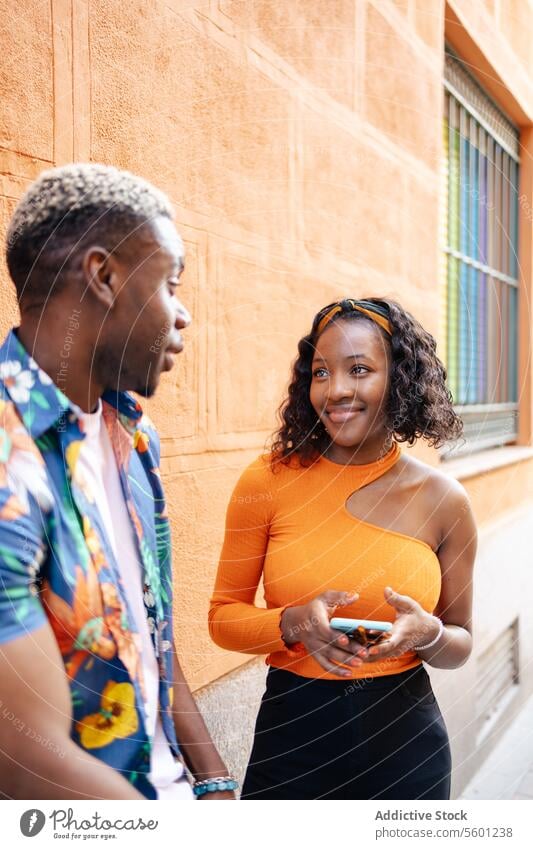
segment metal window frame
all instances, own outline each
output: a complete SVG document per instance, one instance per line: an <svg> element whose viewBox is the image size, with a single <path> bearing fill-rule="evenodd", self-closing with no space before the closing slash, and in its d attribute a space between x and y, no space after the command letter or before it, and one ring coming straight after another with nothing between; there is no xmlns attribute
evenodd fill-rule
<svg viewBox="0 0 533 849"><path fill-rule="evenodd" d="M457 333L457 346L453 353L454 373L453 384L463 402L454 406L464 423L464 437L439 449L441 458L445 460L514 442L518 439L518 402L508 400L514 389L511 377L516 355L509 342L513 309L516 316L517 303L509 293L518 291L518 279L501 270L514 271L518 264L511 259L517 252L517 225L515 212L510 208L511 202L518 195L519 131L501 109L483 89L452 50L446 45L444 89L448 106L447 122L451 132L459 131L459 136L468 139L488 160L486 192L487 212L487 243L482 262L464 252L472 247L468 237L466 243L456 242L463 250L450 247L457 239L457 233L450 233L449 225L445 229L446 244L441 246L448 268L450 261L457 262L456 305L456 327L451 327L449 312L445 318L445 327L448 341ZM475 362L476 380L484 380L472 389L464 383L464 351L471 362L476 355L471 335L465 327L465 319L461 320L461 294L466 291L469 299L473 291L478 302L483 291L485 314L490 336L490 326L507 328L495 333L494 340L499 352L496 357L489 357L486 377L481 377L479 354ZM461 241L461 214L469 216L472 208L460 209L464 199L458 194L459 237ZM486 403L466 403L465 394L475 398L486 397ZM460 194L462 151L459 147L458 190ZM475 170L472 162L468 162L470 180ZM501 371L502 358L507 367L502 380ZM461 277L461 268L466 268L468 277ZM449 175L449 162L442 166ZM513 245L506 244L509 238L514 238ZM449 286L448 275L442 285ZM447 343L447 358L451 354Z"/></svg>

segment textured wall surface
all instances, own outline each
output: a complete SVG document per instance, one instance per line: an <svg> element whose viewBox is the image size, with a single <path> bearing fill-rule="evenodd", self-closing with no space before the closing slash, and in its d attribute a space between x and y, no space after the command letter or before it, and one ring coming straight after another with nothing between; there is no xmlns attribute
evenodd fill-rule
<svg viewBox="0 0 533 849"><path fill-rule="evenodd" d="M164 478L174 530L177 639L188 677L196 690L224 676L201 694L206 707L232 698L260 663L227 676L250 658L218 650L208 639L206 617L230 490L242 468L260 452L273 426L299 336L306 332L315 310L336 297L370 294L395 296L437 336L442 325L439 273L439 173L444 33L480 71L487 86L519 123L529 127L533 114L533 12L529 2L481 0L283 0L24 0L24 15L15 0L0 0L2 23L0 153L0 236L20 193L45 166L79 159L101 161L127 167L153 180L171 195L188 252L183 296L195 319L186 333L186 349L174 371L164 376L158 396L145 405L161 430ZM533 492L533 462L525 461L466 480L480 524L489 528ZM3 333L16 318L16 305L2 264L0 296L0 328ZM437 454L420 446L417 455L437 464Z"/></svg>
<svg viewBox="0 0 533 849"><path fill-rule="evenodd" d="M205 687L196 694L196 700L208 726L209 730L219 749L231 774L236 776L241 786L251 750L256 717L265 687L266 667L262 659L256 659L212 684Z"/></svg>

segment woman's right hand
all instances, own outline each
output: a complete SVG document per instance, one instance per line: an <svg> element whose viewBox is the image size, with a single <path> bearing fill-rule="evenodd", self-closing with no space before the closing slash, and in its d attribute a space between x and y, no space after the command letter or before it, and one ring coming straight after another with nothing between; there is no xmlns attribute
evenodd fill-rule
<svg viewBox="0 0 533 849"><path fill-rule="evenodd" d="M288 645L299 642L303 644L307 652L328 672L340 677L352 677L352 672L336 664L345 664L356 670L363 662L356 654L362 649L358 643L330 627L330 620L337 608L352 604L360 594L332 590L328 590L304 605L286 608L282 615L280 624L283 640Z"/></svg>

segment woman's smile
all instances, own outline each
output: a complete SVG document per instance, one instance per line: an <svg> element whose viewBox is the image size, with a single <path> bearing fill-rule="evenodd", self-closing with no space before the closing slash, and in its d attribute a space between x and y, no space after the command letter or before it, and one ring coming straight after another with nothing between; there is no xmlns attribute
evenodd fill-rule
<svg viewBox="0 0 533 849"><path fill-rule="evenodd" d="M325 414L329 420L335 424L342 424L355 418L359 415L364 412L364 408L345 405L341 405L335 406L326 409Z"/></svg>

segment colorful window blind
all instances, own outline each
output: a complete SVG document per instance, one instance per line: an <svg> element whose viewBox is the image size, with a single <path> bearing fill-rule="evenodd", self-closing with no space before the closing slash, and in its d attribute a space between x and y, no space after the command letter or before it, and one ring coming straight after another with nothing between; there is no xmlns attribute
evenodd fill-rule
<svg viewBox="0 0 533 849"><path fill-rule="evenodd" d="M513 441L517 434L518 400L517 348L518 340L518 208L519 138L518 131L485 93L454 54L446 50L443 149L443 191L444 213L441 223L443 245L442 280L446 323L442 355L448 370L448 385L465 426L465 439L445 450L444 455L463 453Z"/></svg>

